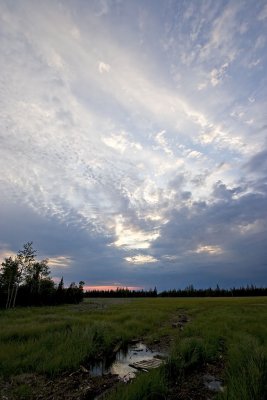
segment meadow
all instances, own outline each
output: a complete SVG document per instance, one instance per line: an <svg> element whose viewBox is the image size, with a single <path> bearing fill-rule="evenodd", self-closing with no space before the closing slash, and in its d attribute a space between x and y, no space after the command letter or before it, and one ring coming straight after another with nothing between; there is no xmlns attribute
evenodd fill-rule
<svg viewBox="0 0 267 400"><path fill-rule="evenodd" d="M28 393L25 398L35 398L24 387L18 390L4 384L13 377L29 373L45 376L47 380L52 380L64 373L78 370L81 364L86 365L92 360L112 352L117 343L125 344L136 338L142 338L148 345L159 342L167 344L169 348L169 354L166 364L159 369L140 375L130 384L120 384L112 392L105 395L105 399L135 400L170 399L175 398L179 390L184 392L199 382L199 374L214 371L219 374L223 383L224 391L215 395L217 399L253 400L266 398L267 394L267 297L251 297L249 298L197 298L105 299L89 300L77 305L19 308L0 312L0 365L1 387L5 387L5 393L10 393L11 398L23 398L23 392ZM177 320L179 314L185 314L189 319L183 330L173 327L173 322Z"/></svg>

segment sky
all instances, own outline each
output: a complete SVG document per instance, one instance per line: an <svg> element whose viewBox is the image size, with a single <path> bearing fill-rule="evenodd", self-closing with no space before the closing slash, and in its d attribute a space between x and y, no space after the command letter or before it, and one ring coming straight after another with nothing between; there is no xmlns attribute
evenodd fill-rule
<svg viewBox="0 0 267 400"><path fill-rule="evenodd" d="M57 282L63 275L65 283L85 281L86 287L115 287L173 289L193 284L196 288L221 286L230 287L251 284L267 286L267 0L236 0L225 1L201 0L0 0L0 259L15 253L31 240L39 258L49 258L52 278Z"/></svg>

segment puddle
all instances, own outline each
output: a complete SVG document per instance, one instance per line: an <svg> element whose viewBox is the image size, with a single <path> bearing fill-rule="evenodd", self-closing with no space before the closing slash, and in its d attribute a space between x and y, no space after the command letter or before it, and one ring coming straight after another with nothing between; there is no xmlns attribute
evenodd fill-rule
<svg viewBox="0 0 267 400"><path fill-rule="evenodd" d="M137 369L130 366L129 364L134 364L141 361L145 361L152 360L155 358L162 358L167 355L161 353L152 351L143 343L139 342L131 345L124 349L120 349L114 356L113 358L109 358L91 366L90 370L91 376L102 376L109 373L118 375L120 379L126 382L131 379L134 378L137 372Z"/></svg>

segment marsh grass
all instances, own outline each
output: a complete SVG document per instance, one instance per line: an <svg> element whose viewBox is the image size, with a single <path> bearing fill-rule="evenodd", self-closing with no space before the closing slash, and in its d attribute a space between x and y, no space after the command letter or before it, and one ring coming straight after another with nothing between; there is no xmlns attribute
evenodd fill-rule
<svg viewBox="0 0 267 400"><path fill-rule="evenodd" d="M228 352L228 358L229 360L225 375L227 384L226 391L220 398L222 399L233 400L239 398L243 400L260 399L266 399L267 393L267 360L266 343L264 344L256 337L246 333L242 334L238 332L229 345Z"/></svg>
<svg viewBox="0 0 267 400"><path fill-rule="evenodd" d="M257 298L241 298L239 299L180 299L176 304L190 316L191 320L182 332L172 332L174 340L167 363L160 371L161 381L159 381L156 374L145 375L133 382L126 389L121 387L106 399L111 400L119 399L130 400L145 397L149 391L159 394L154 399L163 399L169 388L178 383L178 388L187 378L188 374L194 371L200 371L208 364L216 365L217 364L224 365L223 377L225 390L216 396L221 400L262 400L267 398L267 299ZM147 379L147 385L142 381ZM161 383L157 389L157 382Z"/></svg>
<svg viewBox="0 0 267 400"><path fill-rule="evenodd" d="M72 370L78 367L83 360L92 359L110 351L117 342L127 343L131 338L143 336L156 328L160 333L160 324L174 311L175 306L168 309L159 303L159 307L151 307L152 303L137 301L114 304L96 309L91 307L90 302L85 303L82 308L78 306L67 306L19 309L0 312L1 329L0 334L0 374L8 376L25 372L38 372L52 375L67 370Z"/></svg>
<svg viewBox="0 0 267 400"><path fill-rule="evenodd" d="M121 386L107 398L127 400L144 400L163 399L173 382L183 382L192 371L196 371L207 363L223 363L225 392L217 396L221 400L260 400L267 397L267 298L180 299L157 298L155 299L134 299L116 302L111 299L84 302L82 305L36 308L24 308L0 312L0 374L4 377L27 372L37 372L52 375L68 370L76 370L82 362L109 353L118 342L127 343L130 339L145 337L148 342L168 334L173 339L169 357L166 366L150 373L141 375L129 385ZM180 313L185 313L190 319L184 330L172 329L170 321ZM22 386L19 390L26 393L28 389Z"/></svg>
<svg viewBox="0 0 267 400"><path fill-rule="evenodd" d="M183 376L188 369L200 366L206 362L215 363L223 358L225 365L224 373L225 389L223 394L218 395L218 399L231 400L261 400L266 398L267 394L267 305L267 299L251 298L242 298L238 299L218 299L208 302L199 302L199 310L193 310L194 320L187 327L173 347L169 363L174 363L179 374Z"/></svg>
<svg viewBox="0 0 267 400"><path fill-rule="evenodd" d="M166 377L165 379L164 369L160 368L159 369L150 371L146 374L142 374L138 375L134 382L126 386L123 384L118 385L112 393L107 395L103 397L103 399L110 400L161 400L165 399L168 391Z"/></svg>

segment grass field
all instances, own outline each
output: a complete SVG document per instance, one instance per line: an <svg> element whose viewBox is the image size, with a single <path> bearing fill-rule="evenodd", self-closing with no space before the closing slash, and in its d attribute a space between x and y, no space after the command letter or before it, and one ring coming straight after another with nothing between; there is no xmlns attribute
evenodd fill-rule
<svg viewBox="0 0 267 400"><path fill-rule="evenodd" d="M64 371L74 371L84 361L109 352L120 341L127 343L130 339L144 337L147 343L163 337L172 338L169 357L165 366L148 374L141 374L132 384L120 386L107 398L124 400L159 399L167 398L172 386L182 385L191 374L207 365L223 365L223 374L225 385L225 391L217 396L221 399L253 400L267 398L267 298L259 298L167 299L128 299L86 300L83 304L38 308L24 308L0 312L0 372L2 380L24 373L36 373L48 375L51 379ZM173 329L171 323L179 313L185 313L190 319L183 330Z"/></svg>

